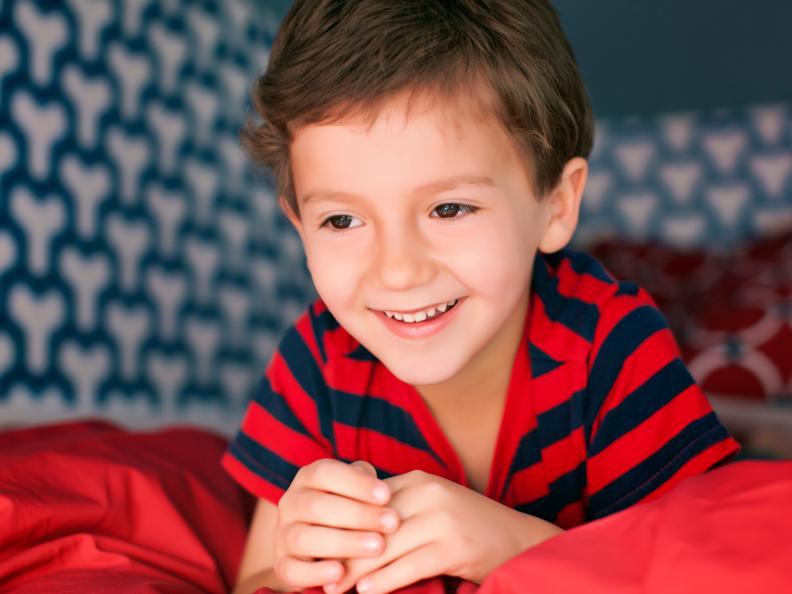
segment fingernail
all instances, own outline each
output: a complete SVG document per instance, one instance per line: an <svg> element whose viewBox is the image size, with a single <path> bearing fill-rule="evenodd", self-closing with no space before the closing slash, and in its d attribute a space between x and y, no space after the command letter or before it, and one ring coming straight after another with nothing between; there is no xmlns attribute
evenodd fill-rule
<svg viewBox="0 0 792 594"><path fill-rule="evenodd" d="M397 519L395 514L388 514L382 515L381 522L384 529L388 531L395 529L397 525Z"/></svg>
<svg viewBox="0 0 792 594"><path fill-rule="evenodd" d="M389 496L389 492L388 488L384 485L379 485L375 486L372 492L375 499L382 502L386 502Z"/></svg>
<svg viewBox="0 0 792 594"><path fill-rule="evenodd" d="M337 566L331 566L326 573L327 578L336 581L341 578L342 573L341 569ZM335 582L329 585L337 585Z"/></svg>
<svg viewBox="0 0 792 594"><path fill-rule="evenodd" d="M358 592L362 594L370 589L372 584L370 580L366 578L364 578L364 579L358 582L356 586Z"/></svg>
<svg viewBox="0 0 792 594"><path fill-rule="evenodd" d="M335 592L337 587L337 583L333 583L331 584L326 584L323 588L326 593L327 594L331 594Z"/></svg>
<svg viewBox="0 0 792 594"><path fill-rule="evenodd" d="M380 540L376 537L372 537L364 540L364 548L368 550L373 552L378 550L380 546Z"/></svg>

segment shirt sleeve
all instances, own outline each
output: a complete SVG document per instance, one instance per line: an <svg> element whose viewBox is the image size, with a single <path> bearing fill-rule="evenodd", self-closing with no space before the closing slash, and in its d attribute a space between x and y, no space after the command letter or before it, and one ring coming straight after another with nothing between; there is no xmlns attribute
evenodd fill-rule
<svg viewBox="0 0 792 594"><path fill-rule="evenodd" d="M247 490L258 497L268 499L276 505L300 468L318 459L334 457L328 390L323 373L326 361L321 347L321 335L317 335L314 310L309 309L285 334L265 373L258 382L244 415L240 428L223 455L221 463L227 472Z"/></svg>
<svg viewBox="0 0 792 594"><path fill-rule="evenodd" d="M702 473L716 465L724 463L737 453L740 447L720 422L710 404L682 361L679 348L663 316L649 295L632 283L620 282L617 292L602 306L589 361L584 425L587 443L587 516L596 519L658 496L686 477Z"/></svg>

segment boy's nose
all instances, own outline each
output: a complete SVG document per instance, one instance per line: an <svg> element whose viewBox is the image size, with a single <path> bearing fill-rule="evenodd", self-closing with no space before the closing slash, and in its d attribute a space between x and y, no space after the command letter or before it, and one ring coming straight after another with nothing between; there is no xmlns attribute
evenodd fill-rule
<svg viewBox="0 0 792 594"><path fill-rule="evenodd" d="M402 232L379 236L376 256L373 261L374 273L378 278L383 288L394 290L404 290L426 284L431 281L435 273L435 266L428 247L417 232L407 233Z"/></svg>

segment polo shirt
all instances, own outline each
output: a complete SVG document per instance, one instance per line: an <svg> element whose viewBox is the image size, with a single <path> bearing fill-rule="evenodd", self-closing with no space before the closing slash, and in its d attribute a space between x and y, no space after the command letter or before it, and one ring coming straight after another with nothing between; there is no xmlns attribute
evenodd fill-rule
<svg viewBox="0 0 792 594"><path fill-rule="evenodd" d="M568 529L660 495L684 478L701 473L730 459L740 448L721 423L684 364L668 324L648 293L632 282L616 279L595 258L568 248L549 255L537 252L522 337L515 357L485 496ZM239 429L223 456L222 464L234 479L256 496L277 503L301 467L321 458L370 461L382 479L417 469L469 486L462 462L417 390L396 377L338 323L319 298L288 328L252 396Z"/></svg>

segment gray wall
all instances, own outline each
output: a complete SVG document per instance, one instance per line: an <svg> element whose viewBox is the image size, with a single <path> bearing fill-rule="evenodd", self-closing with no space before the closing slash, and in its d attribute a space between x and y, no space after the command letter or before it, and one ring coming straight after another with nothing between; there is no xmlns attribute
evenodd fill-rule
<svg viewBox="0 0 792 594"><path fill-rule="evenodd" d="M720 107L738 107L750 104L792 100L792 0L553 0L575 51L597 115L601 117L685 110L704 110Z"/></svg>

